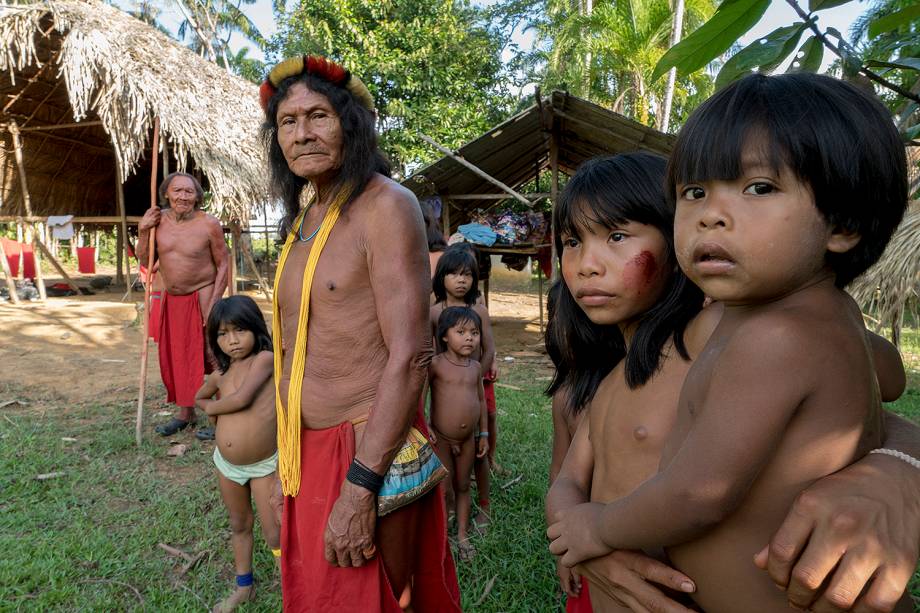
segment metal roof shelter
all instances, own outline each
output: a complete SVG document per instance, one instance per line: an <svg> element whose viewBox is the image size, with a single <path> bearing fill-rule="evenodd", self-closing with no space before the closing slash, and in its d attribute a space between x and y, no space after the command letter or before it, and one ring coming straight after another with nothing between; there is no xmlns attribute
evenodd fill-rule
<svg viewBox="0 0 920 613"><path fill-rule="evenodd" d="M598 155L640 150L666 155L670 153L675 137L650 128L586 100L556 90L544 99L537 90L533 105L453 152L422 136L427 141L445 154L443 158L419 170L402 182L420 198L438 194L442 199L442 227L447 235L469 218L469 212L478 208L488 208L511 198L531 205L540 198L550 197L555 205L558 189L558 171L571 176L584 160ZM521 194L516 189L531 181L547 169L553 176L551 193Z"/></svg>

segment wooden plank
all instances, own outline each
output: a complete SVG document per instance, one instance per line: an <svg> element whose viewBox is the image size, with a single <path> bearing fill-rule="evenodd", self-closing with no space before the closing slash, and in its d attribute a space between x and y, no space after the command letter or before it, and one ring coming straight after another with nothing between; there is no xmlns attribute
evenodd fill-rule
<svg viewBox="0 0 920 613"><path fill-rule="evenodd" d="M477 175L503 190L521 202L529 206L531 204L529 200L507 185L487 173L465 159L455 154L448 149L442 146L424 134L419 133L420 138Z"/></svg>
<svg viewBox="0 0 920 613"><path fill-rule="evenodd" d="M13 138L14 150L14 156L17 164L24 207L25 211L28 216L32 216L31 202L23 160L22 143L16 122L14 120L9 123L9 130ZM33 246L33 255L35 266L35 279L41 302L45 301L47 297L41 266L41 260L40 253L34 249L35 241L36 228L33 227L30 236L30 241Z"/></svg>

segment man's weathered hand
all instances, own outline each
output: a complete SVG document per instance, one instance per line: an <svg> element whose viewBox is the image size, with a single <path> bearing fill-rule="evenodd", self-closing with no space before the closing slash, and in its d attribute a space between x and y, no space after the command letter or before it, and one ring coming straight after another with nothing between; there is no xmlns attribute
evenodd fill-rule
<svg viewBox="0 0 920 613"><path fill-rule="evenodd" d="M562 556L562 564L571 567L582 561L610 553L612 549L603 542L599 534L600 517L605 505L598 503L583 503L561 512L559 520L548 528L547 533L548 538L552 541L549 548L554 555Z"/></svg>
<svg viewBox="0 0 920 613"><path fill-rule="evenodd" d="M916 565L920 543L920 471L906 463L894 458L874 454L866 457L846 469L817 481L798 496L790 512L768 545L755 556L755 563L770 574L772 580L787 591L791 604L820 613L852 609L861 613L886 613L892 610L905 589ZM863 591L871 579L871 587Z"/></svg>
<svg viewBox="0 0 920 613"><path fill-rule="evenodd" d="M592 592L596 590L601 591L617 602L635 611L651 611L663 613L690 613L690 610L667 596L655 584L682 592L692 592L696 589L690 578L665 564L640 552L623 550L616 550L605 556L592 559L577 565L574 569L590 582Z"/></svg>
<svg viewBox="0 0 920 613"><path fill-rule="evenodd" d="M159 223L161 215L159 208L150 208L145 213L139 223L138 227L139 231L145 231L157 226Z"/></svg>
<svg viewBox="0 0 920 613"><path fill-rule="evenodd" d="M331 511L324 534L324 557L331 564L343 567L360 567L373 556L376 515L376 498L371 492L346 480L340 490L340 494Z"/></svg>
<svg viewBox="0 0 920 613"><path fill-rule="evenodd" d="M276 472L275 477L270 496L269 501L271 507L276 521L277 526L281 526L283 511L284 496L280 479L280 475Z"/></svg>

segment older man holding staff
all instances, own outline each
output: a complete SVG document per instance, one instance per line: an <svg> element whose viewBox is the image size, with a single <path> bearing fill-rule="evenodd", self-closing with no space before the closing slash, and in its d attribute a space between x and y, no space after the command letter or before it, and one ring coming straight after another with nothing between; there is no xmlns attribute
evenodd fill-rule
<svg viewBox="0 0 920 613"><path fill-rule="evenodd" d="M140 221L137 254L141 263L148 260L149 232L156 226L156 255L159 261L159 271L165 288L161 300L158 347L161 376L167 391L167 401L179 405L179 413L168 422L157 427L155 431L164 436L171 436L195 421L195 394L201 386L206 372L210 372L203 327L212 308L227 287L229 259L220 221L199 209L203 198L202 186L193 176L180 171L166 175L158 190L162 209L150 208Z"/></svg>
<svg viewBox="0 0 920 613"><path fill-rule="evenodd" d="M389 167L376 145L374 101L361 81L330 60L306 55L284 61L271 71L260 92L267 119L263 131L268 149L273 182L287 209L282 228L287 237L275 279L274 332L279 433L279 474L283 490L282 553L282 590L285 610L294 611L459 611L459 590L447 543L442 499L433 491L381 518L377 514L377 492L412 423L424 431L417 403L432 352L427 320L430 284L424 228L420 209L413 195L389 178ZM303 210L301 197L306 190L311 199Z"/></svg>

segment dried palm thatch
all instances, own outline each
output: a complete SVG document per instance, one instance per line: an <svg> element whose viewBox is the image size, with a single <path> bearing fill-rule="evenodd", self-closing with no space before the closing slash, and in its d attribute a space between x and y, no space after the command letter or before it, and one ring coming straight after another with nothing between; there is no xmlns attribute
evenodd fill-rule
<svg viewBox="0 0 920 613"><path fill-rule="evenodd" d="M250 207L267 199L264 154L258 136L261 113L255 86L200 57L147 24L97 0L61 0L0 7L0 36L5 48L0 54L0 122L17 121L23 132L29 188L36 214L66 213L114 215L116 158L122 170L119 180L126 183L129 214L136 214L146 207L145 185L149 180L149 141L154 118L158 117L172 157L171 170L193 168L199 170L212 196L208 210L224 219L248 220ZM18 214L21 197L12 162L11 142L8 137L0 156L2 176L0 214ZM78 125L57 130L28 130L44 126L63 126ZM131 176L135 170L146 177Z"/></svg>
<svg viewBox="0 0 920 613"><path fill-rule="evenodd" d="M893 340L897 340L904 313L908 309L917 307L920 294L920 200L914 200L906 212L903 220L893 236L880 260L849 287L849 291L865 311L878 320L879 326L887 325L892 327ZM908 158L911 175L910 180L913 194L920 179L920 148L913 147L908 149Z"/></svg>

